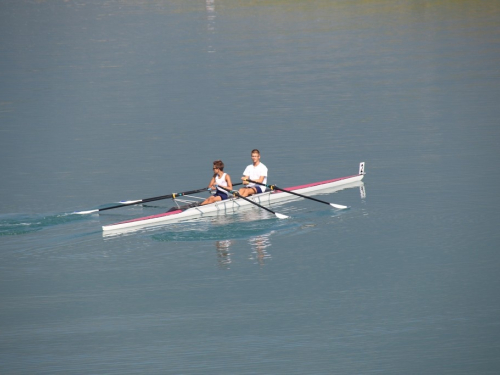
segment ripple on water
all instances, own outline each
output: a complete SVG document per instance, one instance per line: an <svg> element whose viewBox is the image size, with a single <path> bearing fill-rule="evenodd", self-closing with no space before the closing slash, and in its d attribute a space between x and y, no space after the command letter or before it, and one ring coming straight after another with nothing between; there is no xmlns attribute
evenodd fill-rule
<svg viewBox="0 0 500 375"><path fill-rule="evenodd" d="M39 214L35 215L19 214L10 214L0 215L0 236L21 235L30 233L58 225L81 221L88 220L88 216L84 215L76 215L63 213L65 214Z"/></svg>

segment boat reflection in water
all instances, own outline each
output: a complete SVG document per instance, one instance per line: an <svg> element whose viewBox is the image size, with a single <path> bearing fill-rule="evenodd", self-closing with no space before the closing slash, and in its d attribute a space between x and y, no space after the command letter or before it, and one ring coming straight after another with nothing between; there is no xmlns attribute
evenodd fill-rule
<svg viewBox="0 0 500 375"><path fill-rule="evenodd" d="M237 222L241 232L238 234L241 236L244 231L248 232L248 236L239 237L241 239L231 239L219 240L215 242L218 263L219 267L228 269L232 261L231 256L239 243L241 247L241 241L246 239L246 243L250 244L251 250L251 256L247 259L256 260L259 265L264 265L265 260L272 259L268 250L271 245L270 237L276 230L268 231L266 222L264 230L269 232L261 234L263 230L262 224L264 220L272 218L272 215L261 209L255 208L239 214ZM218 225L228 224L228 221L232 221L227 216L218 217ZM253 235L251 233L260 233ZM232 220L234 223L234 215Z"/></svg>
<svg viewBox="0 0 500 375"><path fill-rule="evenodd" d="M264 265L266 260L271 259L271 256L267 249L271 246L270 235L271 237L272 232L265 235L258 236L253 238L248 241L252 247L252 255L253 255L252 259L256 259L259 265Z"/></svg>
<svg viewBox="0 0 500 375"><path fill-rule="evenodd" d="M268 251L268 249L271 245L270 237L273 232L266 234L253 237L246 242L251 245L252 253L249 259L252 260L256 260L259 265L264 265L266 260L271 259L271 255ZM231 254L232 256L231 248L236 244L237 240L223 240L215 242L218 266L222 269L229 269L232 262Z"/></svg>
<svg viewBox="0 0 500 375"><path fill-rule="evenodd" d="M232 263L231 256L230 247L234 244L234 240L220 240L222 241L217 241L215 242L217 257L218 264L220 268L225 269L229 269L230 264Z"/></svg>
<svg viewBox="0 0 500 375"><path fill-rule="evenodd" d="M255 207L249 209L241 212L240 211L237 217L233 216L224 216L226 215L217 216L217 225L225 225L234 224L236 220L240 228L243 228L250 232L261 232L263 227L260 224L264 222L267 229L270 224L264 220L268 219L272 219L272 215L265 211ZM272 258L269 249L272 245L271 240L271 235L277 232L275 228L266 233L255 235L249 235L247 241L251 248L252 253L249 259L256 261L257 264L264 265L266 261ZM215 243L217 254L218 263L221 268L229 269L229 267L232 262L231 255L235 252L230 251L241 241L238 239L217 240ZM325 193L335 192L347 188L352 188L359 187L360 197L363 201L366 197L366 190L363 182L358 182L344 186L342 189L337 188L325 191Z"/></svg>
<svg viewBox="0 0 500 375"><path fill-rule="evenodd" d="M271 246L271 242L270 237L276 231L272 230L270 232L250 237L248 241L252 249L252 256L249 258L252 259L257 260L258 264L264 265L265 260L271 259L271 255L268 251ZM242 213L242 221L250 223L247 225L255 225L259 224L263 222L262 220L268 219L273 216L266 211L260 209L254 209Z"/></svg>
<svg viewBox="0 0 500 375"><path fill-rule="evenodd" d="M206 0L207 27L207 35L208 41L207 52L211 53L215 53L216 52L214 46L213 38L215 31L215 20L216 16L215 7L215 1L213 0Z"/></svg>

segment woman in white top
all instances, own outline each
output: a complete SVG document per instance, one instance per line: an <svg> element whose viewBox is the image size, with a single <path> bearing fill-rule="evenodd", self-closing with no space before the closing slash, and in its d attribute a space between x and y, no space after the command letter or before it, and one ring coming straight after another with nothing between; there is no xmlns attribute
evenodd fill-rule
<svg viewBox="0 0 500 375"><path fill-rule="evenodd" d="M218 186L222 186L229 190L232 190L232 184L230 176L226 173L223 172L224 164L221 160L213 161L213 168L214 174L209 184L208 189L216 190L215 195L211 196L201 203L201 205L212 203L219 201L228 199L228 193L224 190L217 187Z"/></svg>

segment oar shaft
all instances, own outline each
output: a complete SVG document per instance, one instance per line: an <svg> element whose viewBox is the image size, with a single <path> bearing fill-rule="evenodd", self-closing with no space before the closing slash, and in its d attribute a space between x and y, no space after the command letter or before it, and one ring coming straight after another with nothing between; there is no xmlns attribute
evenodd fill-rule
<svg viewBox="0 0 500 375"><path fill-rule="evenodd" d="M155 197L140 199L142 200L133 201L130 203L124 203L112 206L99 209L98 211L103 211L111 209L123 207L137 204L150 202L160 200L174 198L178 196L182 196L192 194L198 193L207 190L207 188L204 188L200 189L179 193L175 193L167 195Z"/></svg>
<svg viewBox="0 0 500 375"><path fill-rule="evenodd" d="M339 205L328 202L312 197L307 196L288 190L277 187L279 186L273 185L269 185L261 183L248 179L249 182L268 187L269 188L280 191L284 192L301 197L307 199L313 200L314 201L332 206L336 208L342 209L347 208L347 206Z"/></svg>
<svg viewBox="0 0 500 375"><path fill-rule="evenodd" d="M248 198L244 197L238 193L239 192L229 190L224 187L219 185L219 187L228 192L229 193L231 193L238 197L267 211L273 214L279 218L281 219L286 218L288 218L288 216L274 212L274 211L255 202Z"/></svg>
<svg viewBox="0 0 500 375"><path fill-rule="evenodd" d="M184 192L170 194L156 197L146 198L129 202L122 203L108 207L87 211L81 211L75 213L90 213L103 211L133 205L150 202L159 200L168 199L184 196L201 192L207 191L207 187L203 188ZM240 185L243 183L237 183L232 186Z"/></svg>
<svg viewBox="0 0 500 375"><path fill-rule="evenodd" d="M274 185L274 189L285 192L301 197L308 199L309 199L325 204L330 205L330 203L322 200L317 199L313 197L304 196L304 195L291 191L283 189L280 188Z"/></svg>
<svg viewBox="0 0 500 375"><path fill-rule="evenodd" d="M170 194L171 195L166 195L157 197L147 198L137 201L130 204L146 203L148 202L160 200L174 198L184 196L201 192L206 191L209 189L205 187L205 188L198 189L190 191L183 192ZM232 186L240 185L243 183L237 183Z"/></svg>

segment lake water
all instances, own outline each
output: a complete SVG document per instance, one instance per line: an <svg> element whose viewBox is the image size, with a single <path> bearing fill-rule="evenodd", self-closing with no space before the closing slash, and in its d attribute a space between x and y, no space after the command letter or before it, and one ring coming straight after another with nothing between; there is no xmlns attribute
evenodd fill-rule
<svg viewBox="0 0 500 375"><path fill-rule="evenodd" d="M500 115L500 3L493 1L251 1L59 0L49 1L3 0L0 9L0 374L498 374L500 370L500 264L498 214ZM102 224L148 215L171 206L172 201L81 216L71 213L118 201L158 196L207 186L213 160L222 159L235 182L241 175L255 147L269 169L269 182L285 187L355 174L361 161L367 162L363 188L355 187L320 197L351 209L339 211L312 201L295 201L275 209L292 217L282 221L256 209L112 237L103 236Z"/></svg>

